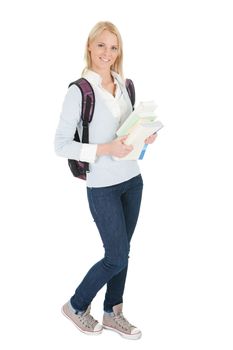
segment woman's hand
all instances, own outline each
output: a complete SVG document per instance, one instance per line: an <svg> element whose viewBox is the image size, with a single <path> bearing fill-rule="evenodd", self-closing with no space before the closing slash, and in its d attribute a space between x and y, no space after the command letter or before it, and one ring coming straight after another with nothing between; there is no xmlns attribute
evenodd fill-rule
<svg viewBox="0 0 233 350"><path fill-rule="evenodd" d="M133 150L133 146L132 145L128 145L124 144L124 142L127 138L127 136L123 136L113 140L110 144L110 155L121 158L126 156Z"/></svg>
<svg viewBox="0 0 233 350"><path fill-rule="evenodd" d="M127 138L127 136L123 136L116 139L114 139L111 143L105 144L99 144L97 147L97 156L110 155L112 156L121 158L126 156L133 150L133 146L129 145L125 145L124 142Z"/></svg>
<svg viewBox="0 0 233 350"><path fill-rule="evenodd" d="M155 140L157 136L157 133L151 135L147 138L146 138L144 142L146 143L144 144L152 144Z"/></svg>

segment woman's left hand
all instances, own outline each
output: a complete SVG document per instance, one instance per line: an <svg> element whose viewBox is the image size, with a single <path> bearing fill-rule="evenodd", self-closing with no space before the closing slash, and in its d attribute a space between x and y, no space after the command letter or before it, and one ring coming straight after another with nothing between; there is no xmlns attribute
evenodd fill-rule
<svg viewBox="0 0 233 350"><path fill-rule="evenodd" d="M146 143L144 144L152 144L155 140L157 136L157 133L151 135L147 138L146 138L144 142Z"/></svg>

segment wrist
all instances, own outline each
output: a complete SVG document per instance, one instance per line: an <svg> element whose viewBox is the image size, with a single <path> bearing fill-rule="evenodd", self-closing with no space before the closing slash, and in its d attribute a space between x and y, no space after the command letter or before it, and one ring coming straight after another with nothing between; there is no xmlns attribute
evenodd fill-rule
<svg viewBox="0 0 233 350"><path fill-rule="evenodd" d="M110 144L100 144L98 145L97 146L97 150L96 155L99 156L110 155Z"/></svg>

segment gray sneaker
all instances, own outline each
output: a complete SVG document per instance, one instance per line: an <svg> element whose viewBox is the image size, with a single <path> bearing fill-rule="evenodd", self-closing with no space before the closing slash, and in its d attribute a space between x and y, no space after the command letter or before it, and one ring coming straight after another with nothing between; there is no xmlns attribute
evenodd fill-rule
<svg viewBox="0 0 233 350"><path fill-rule="evenodd" d="M70 304L70 302L68 302L62 307L62 311L63 315L73 322L78 329L82 332L86 334L95 335L101 334L103 329L102 325L97 321L90 315L91 305L89 305L88 309L83 313L75 313L75 311Z"/></svg>
<svg viewBox="0 0 233 350"><path fill-rule="evenodd" d="M113 312L111 313L106 313L105 311L103 318L103 328L108 329L116 332L126 339L133 339L135 340L140 338L142 334L140 330L136 327L129 323L127 319L123 316L122 310L123 304L118 304L113 307Z"/></svg>

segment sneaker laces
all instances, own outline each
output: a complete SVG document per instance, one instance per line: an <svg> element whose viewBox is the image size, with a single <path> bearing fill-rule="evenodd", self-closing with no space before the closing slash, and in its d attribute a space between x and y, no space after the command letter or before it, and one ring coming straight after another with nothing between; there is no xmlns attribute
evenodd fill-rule
<svg viewBox="0 0 233 350"><path fill-rule="evenodd" d="M85 326L89 328L94 328L95 325L98 324L97 319L96 321L90 313L86 313L79 315L78 313L77 315L84 326Z"/></svg>
<svg viewBox="0 0 233 350"><path fill-rule="evenodd" d="M121 313L115 316L114 317L115 320L118 325L122 328L128 331L131 331L132 326L134 329L134 326L124 317L123 313Z"/></svg>

